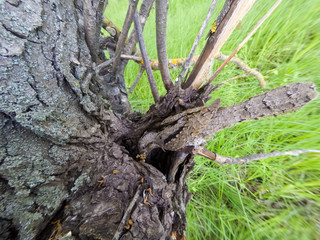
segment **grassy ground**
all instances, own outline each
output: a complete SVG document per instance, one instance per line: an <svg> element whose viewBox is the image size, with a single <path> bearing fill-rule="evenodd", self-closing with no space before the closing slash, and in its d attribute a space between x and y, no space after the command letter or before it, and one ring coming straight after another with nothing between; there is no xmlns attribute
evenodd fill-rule
<svg viewBox="0 0 320 240"><path fill-rule="evenodd" d="M187 239L320 239L320 170L320 154L305 154L298 157L278 157L239 166L220 166L201 157L196 158L196 166L189 178L189 186L193 196L187 212L188 222ZM292 82L313 81L320 87L320 46L320 5L318 0L293 0L284 1L253 37L238 54L249 66L258 69L266 78L268 90ZM279 150L310 149L320 149L320 99L317 99L297 112L276 118L242 123L218 133L208 145L208 148L222 155L235 157L250 154ZM186 57L210 5L211 0L172 0L169 7L168 26L168 58ZM214 93L213 99L221 98L223 105L231 105L242 101L263 91L254 77L248 77L240 80L235 84L231 82ZM225 54L230 54L260 18L275 1L257 0L253 8L243 21L241 30L237 28L221 51ZM153 101L145 73L130 98L133 108L144 112ZM106 13L117 25L122 26L127 4L126 0L110 0ZM144 33L150 58L156 58L156 50L154 9L149 17ZM218 82L243 73L232 64L229 64L218 77ZM125 75L128 86L132 84L139 70L135 63L130 63ZM160 74L155 72L161 94L165 93L160 80ZM173 79L179 74L179 70L171 70ZM198 55L204 45L203 40L197 49ZM223 5L220 0L219 9ZM214 63L216 67L221 63Z"/></svg>

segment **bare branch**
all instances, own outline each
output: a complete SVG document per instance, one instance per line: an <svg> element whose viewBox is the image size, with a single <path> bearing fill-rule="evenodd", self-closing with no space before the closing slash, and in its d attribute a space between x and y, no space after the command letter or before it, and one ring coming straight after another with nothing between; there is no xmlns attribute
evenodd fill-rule
<svg viewBox="0 0 320 240"><path fill-rule="evenodd" d="M138 63L138 64L142 64L143 60L142 57L140 57L132 55L121 54L121 58L124 59L128 60L132 60Z"/></svg>
<svg viewBox="0 0 320 240"><path fill-rule="evenodd" d="M120 63L120 55L122 50L124 46L125 41L133 19L135 11L136 11L138 0L130 0L130 2L126 17L121 33L118 40L116 48L115 55L114 59L112 72L114 73L117 71L119 63Z"/></svg>
<svg viewBox="0 0 320 240"><path fill-rule="evenodd" d="M237 66L245 72L245 73L227 80L222 83L224 83L230 80L232 80L250 75L252 75L256 77L259 81L261 87L264 88L265 86L265 81L263 75L259 72L251 68L239 58L235 57L234 57L229 61L236 64L237 64ZM187 59L185 58L179 58L177 59L168 59L168 67L169 69L173 69L182 68L185 63ZM121 57L123 59L133 60L134 61L140 65L142 65L143 61L142 57L135 56L122 54ZM152 70L159 70L159 61L156 59L151 59L153 60L149 60L150 64ZM221 53L220 53L214 58L220 61L224 61L229 57ZM195 64L199 57L200 56L195 56L191 58L190 64L191 66ZM138 56L141 53L137 53Z"/></svg>
<svg viewBox="0 0 320 240"><path fill-rule="evenodd" d="M159 66L161 74L162 80L167 91L171 89L173 85L169 71L167 57L166 36L167 15L168 7L168 0L156 0L156 30L157 50L159 62Z"/></svg>
<svg viewBox="0 0 320 240"><path fill-rule="evenodd" d="M208 12L205 18L197 36L194 42L189 54L177 79L176 78L176 82L178 85L181 81L186 71L187 70L188 70L191 65L191 61L193 57L195 51L198 45L206 27L216 6L217 0L213 0L210 7Z"/></svg>
<svg viewBox="0 0 320 240"><path fill-rule="evenodd" d="M146 70L148 78L152 93L155 102L156 104L159 100L159 96L155 81L152 71L149 61L145 44L143 36L141 24L140 24L138 15L137 10L134 15L134 22L138 38L141 52L144 64L144 67Z"/></svg>
<svg viewBox="0 0 320 240"><path fill-rule="evenodd" d="M232 57L230 60L230 62L237 64L239 68L241 68L246 74L244 75L252 75L256 77L259 81L261 88L265 88L265 83L266 85L264 78L261 73L251 68L242 61L241 59ZM216 59L220 61L225 61L229 57L225 55L220 52L219 53L216 57ZM241 77L244 77L242 74ZM238 78L237 76L236 78ZM233 77L232 79L234 79Z"/></svg>
<svg viewBox="0 0 320 240"><path fill-rule="evenodd" d="M142 4L141 5L139 13L139 17L140 23L142 27L142 31L143 31L145 24L153 5L154 1L155 0L143 0ZM135 51L136 53L136 44L138 40L137 38L136 31L137 30L133 29L129 37L126 42L123 53L127 55L128 54L132 55ZM120 73L123 73L127 64L128 61L122 61L121 65L120 66Z"/></svg>
<svg viewBox="0 0 320 240"><path fill-rule="evenodd" d="M98 73L104 68L110 65L114 60L112 57L111 59L109 59L95 67L95 69L96 73L100 74Z"/></svg>
<svg viewBox="0 0 320 240"><path fill-rule="evenodd" d="M139 20L141 25L142 31L142 33L147 19L152 8L152 6L155 0L143 0L143 1L140 8L139 15ZM136 29L133 29L131 33L129 39L128 37L126 45L124 49L124 54L132 54L133 51L136 44L138 40L137 36Z"/></svg>
<svg viewBox="0 0 320 240"><path fill-rule="evenodd" d="M305 149L301 150L296 150L280 152L277 151L268 153L258 154L248 155L243 157L235 158L222 156L215 153L216 156L215 159L210 159L222 165L231 164L245 164L249 162L254 161L260 160L272 157L276 157L280 156L289 155L297 156L301 154L308 153L320 153L320 150L314 150Z"/></svg>
<svg viewBox="0 0 320 240"><path fill-rule="evenodd" d="M206 44L196 65L185 83L181 85L184 89L191 86L195 89L199 88L207 76L210 71L211 62L218 53L223 45L229 37L235 28L253 5L256 0L227 0L223 9L220 13L217 19L217 28L214 34L211 35Z"/></svg>
<svg viewBox="0 0 320 240"><path fill-rule="evenodd" d="M139 72L133 84L132 85L129 90L129 93L132 93L134 89L138 83L142 75L145 70L144 67L141 67Z"/></svg>
<svg viewBox="0 0 320 240"><path fill-rule="evenodd" d="M242 157L235 158L224 156L222 156L214 152L209 151L209 150L204 147L201 146L194 150L193 149L193 154L201 155L202 156L222 165L231 164L245 164L249 162L254 161L260 160L272 157L276 157L280 156L289 155L297 156L304 153L320 153L320 150L313 150L305 149L299 150L285 151L281 152L277 151L268 153L256 154L249 155Z"/></svg>
<svg viewBox="0 0 320 240"><path fill-rule="evenodd" d="M250 32L246 37L233 52L223 63L210 78L210 79L206 82L211 83L222 70L225 66L231 59L231 58L235 56L235 55L250 38L258 29L263 23L271 14L281 2L283 0L278 0L272 7L263 17Z"/></svg>

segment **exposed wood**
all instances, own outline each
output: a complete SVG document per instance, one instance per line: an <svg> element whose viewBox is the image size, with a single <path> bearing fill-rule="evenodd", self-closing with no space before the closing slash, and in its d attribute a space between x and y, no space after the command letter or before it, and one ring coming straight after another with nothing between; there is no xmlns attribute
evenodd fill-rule
<svg viewBox="0 0 320 240"><path fill-rule="evenodd" d="M223 63L207 81L207 83L211 83L222 70L225 66L235 55L250 38L258 29L262 24L271 14L281 2L281 0L278 0L270 9L259 21L255 26L249 33L246 37L236 48L231 54Z"/></svg>
<svg viewBox="0 0 320 240"><path fill-rule="evenodd" d="M252 6L256 0L226 0L225 6L231 5L230 7L226 7L227 11L222 11L219 15L217 21L217 28L215 32L208 40L202 52L198 61L193 70L189 76L187 80L182 86L183 88L187 88L191 86L195 89L198 89L201 85L207 78L210 71L211 62L219 52L224 43L225 43L233 31ZM219 22L220 20L221 17L221 22Z"/></svg>
<svg viewBox="0 0 320 240"><path fill-rule="evenodd" d="M199 31L198 35L197 35L192 47L188 56L176 81L177 84L181 84L180 83L185 73L189 68L191 65L191 61L193 57L195 51L198 45L206 27L211 17L216 5L217 1L218 0L213 0L211 4L208 12L205 18Z"/></svg>

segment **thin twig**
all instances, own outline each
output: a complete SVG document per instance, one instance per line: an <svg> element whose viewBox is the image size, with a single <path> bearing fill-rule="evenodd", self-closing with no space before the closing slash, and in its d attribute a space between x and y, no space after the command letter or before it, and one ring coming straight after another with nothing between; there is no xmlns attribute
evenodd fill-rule
<svg viewBox="0 0 320 240"><path fill-rule="evenodd" d="M114 58L110 58L112 59L109 59L102 63L96 66L95 69L96 73L98 73L104 68L110 65L114 60Z"/></svg>
<svg viewBox="0 0 320 240"><path fill-rule="evenodd" d="M141 64L143 60L142 57L131 55L121 54L121 58L123 59L132 60L140 64L140 62Z"/></svg>
<svg viewBox="0 0 320 240"><path fill-rule="evenodd" d="M156 104L159 100L159 95L155 81L152 71L149 61L145 44L143 36L142 29L137 11L136 11L134 15L134 21L135 27L137 34L140 48L144 64L148 78L152 93L155 102Z"/></svg>
<svg viewBox="0 0 320 240"><path fill-rule="evenodd" d="M125 224L127 220L129 215L137 201L139 197L141 191L142 185L140 184L137 188L136 192L130 203L125 212L121 220L121 221L118 226L117 231L116 231L112 240L118 240L120 237L120 235L123 230Z"/></svg>
<svg viewBox="0 0 320 240"><path fill-rule="evenodd" d="M261 88L265 88L266 83L265 82L263 75L259 72L251 68L242 61L241 59L233 57L234 58L231 58L230 62L237 64L239 68L241 68L246 74L247 75L251 75L256 77L259 81ZM224 61L228 59L228 56L225 55L220 52L219 53L216 57L216 59L220 61Z"/></svg>
<svg viewBox="0 0 320 240"><path fill-rule="evenodd" d="M162 80L167 91L174 87L173 86L168 66L167 56L166 37L167 14L168 10L168 0L156 0L156 32L157 50L159 62L159 66L161 74Z"/></svg>
<svg viewBox="0 0 320 240"><path fill-rule="evenodd" d="M153 4L155 0L143 0L140 7L139 13L139 17L140 23L142 27L142 31L143 31L145 24L148 18L150 12L152 8ZM136 52L137 52L136 44L138 40L137 37L135 29L133 28L129 37L126 42L123 52L124 54L128 54L130 55L135 53ZM126 61L122 61L119 68L119 73L122 74L125 70L128 61L124 60Z"/></svg>
<svg viewBox="0 0 320 240"><path fill-rule="evenodd" d="M125 41L133 19L135 11L136 11L138 0L130 0L130 2L126 17L122 30L120 34L119 39L117 43L114 60L113 64L112 73L115 73L117 70L118 66L120 62L120 55L122 50L124 46Z"/></svg>
<svg viewBox="0 0 320 240"><path fill-rule="evenodd" d="M147 19L152 8L152 6L154 2L154 0L143 0L143 1L140 8L139 14L139 18L140 24L142 28L142 33ZM137 36L136 31L137 30L133 29L128 39L124 49L124 53L127 54L132 54L134 51L135 46L138 40Z"/></svg>
<svg viewBox="0 0 320 240"><path fill-rule="evenodd" d="M255 26L249 33L246 37L232 53L223 63L216 71L207 81L207 83L211 83L217 76L222 70L225 66L231 59L231 58L235 56L235 55L242 47L251 37L258 29L263 23L271 14L281 2L283 0L278 0L271 8L260 20Z"/></svg>
<svg viewBox="0 0 320 240"><path fill-rule="evenodd" d="M177 84L181 84L180 83L186 71L187 70L188 70L191 65L190 63L196 49L198 45L206 27L216 6L217 0L213 0L210 7L208 12L205 18L197 36L195 40L185 63L176 81Z"/></svg>
<svg viewBox="0 0 320 240"><path fill-rule="evenodd" d="M215 159L210 159L222 165L229 164L244 164L253 161L260 160L272 157L276 157L280 156L289 155L297 156L304 153L320 153L320 150L313 150L305 149L303 150L294 150L290 151L278 152L279 151L274 152L259 154L248 155L243 157L235 158L227 157L219 155L215 153L216 156Z"/></svg>
<svg viewBox="0 0 320 240"><path fill-rule="evenodd" d="M142 75L145 70L145 68L143 67L141 67L139 72L134 82L130 88L129 91L129 93L132 93L134 89L138 83L141 78Z"/></svg>

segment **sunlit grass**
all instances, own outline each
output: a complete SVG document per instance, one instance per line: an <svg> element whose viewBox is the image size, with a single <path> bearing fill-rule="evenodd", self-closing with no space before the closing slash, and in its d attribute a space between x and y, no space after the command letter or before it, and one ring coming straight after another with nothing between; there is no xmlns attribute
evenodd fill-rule
<svg viewBox="0 0 320 240"><path fill-rule="evenodd" d="M195 170L189 176L189 190L194 195L187 209L188 227L188 239L315 239L319 239L320 191L320 155L311 153L298 156L272 158L240 166L220 166L204 158L196 158ZM265 76L268 89L299 81L312 81L320 86L320 5L318 0L292 0L282 2L275 12L241 50L238 54L249 66L258 70ZM317 99L297 112L275 118L242 123L218 133L208 144L208 148L222 155L235 157L264 152L299 149L320 149L320 100ZM169 58L186 57L210 5L211 1L179 0L172 0L169 5L167 46ZM230 82L213 93L213 99L221 98L223 106L235 104L264 91L253 76L238 80L236 83ZM230 54L256 23L272 5L275 1L257 0L253 8L242 22L242 28L236 29L221 51L225 54ZM137 87L130 96L131 104L135 110L146 111L153 101L145 72ZM157 58L156 49L154 8L145 27L144 35L150 58ZM110 1L106 12L117 25L122 26L128 2L124 0ZM243 73L230 62L216 80L221 81ZM140 68L134 63L130 63L124 74L129 87L132 84ZM154 72L161 94L165 93L159 72ZM198 55L206 42L202 40L197 50ZM179 70L171 70L173 79L179 74ZM218 1L219 9L222 5L222 1ZM215 62L215 68L221 63Z"/></svg>

